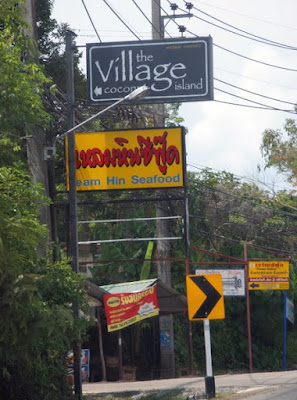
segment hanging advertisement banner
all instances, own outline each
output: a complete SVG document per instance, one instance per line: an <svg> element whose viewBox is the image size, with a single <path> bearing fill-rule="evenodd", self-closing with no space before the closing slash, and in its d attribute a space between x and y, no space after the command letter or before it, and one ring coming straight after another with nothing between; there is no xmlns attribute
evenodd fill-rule
<svg viewBox="0 0 297 400"><path fill-rule="evenodd" d="M127 42L115 42L87 44L86 56L87 60L88 99L91 104L111 104L129 94L137 88L143 85L148 86L150 90L148 95L139 102L144 103L166 103L213 100L213 71L212 48L212 37L205 37L170 39Z"/></svg>
<svg viewBox="0 0 297 400"><path fill-rule="evenodd" d="M289 261L252 261L248 263L248 280L249 290L289 290Z"/></svg>
<svg viewBox="0 0 297 400"><path fill-rule="evenodd" d="M136 323L144 319L159 315L159 310L157 297L156 284L148 289L139 292L127 293L105 294L104 297L104 304L106 315L108 332L119 330Z"/></svg>
<svg viewBox="0 0 297 400"><path fill-rule="evenodd" d="M77 191L156 188L183 187L184 183L184 170L185 166L184 157L184 134L182 126L175 128L161 128L85 133L75 133L76 186ZM69 190L68 149L68 141L66 137L66 156L67 190Z"/></svg>

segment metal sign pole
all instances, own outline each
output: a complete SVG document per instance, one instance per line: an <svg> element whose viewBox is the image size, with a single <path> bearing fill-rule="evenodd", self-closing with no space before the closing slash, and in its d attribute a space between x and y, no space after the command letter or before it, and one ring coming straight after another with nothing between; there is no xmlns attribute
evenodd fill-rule
<svg viewBox="0 0 297 400"><path fill-rule="evenodd" d="M250 307L249 287L248 274L248 265L247 248L247 244L245 241L243 245L244 247L244 259L246 263L245 265L246 281L246 297L247 317L247 324L248 344L249 364L249 371L251 374L253 369L252 354L252 347L251 328Z"/></svg>
<svg viewBox="0 0 297 400"><path fill-rule="evenodd" d="M287 292L285 289L284 294L284 299L283 318L283 371L286 371L286 349L287 331Z"/></svg>
<svg viewBox="0 0 297 400"><path fill-rule="evenodd" d="M212 361L211 348L210 327L210 321L207 319L203 321L204 325L204 334L205 344L206 366L205 388L207 400L215 397L216 396L215 391L215 379L213 375Z"/></svg>
<svg viewBox="0 0 297 400"><path fill-rule="evenodd" d="M68 161L69 169L69 255L71 258L71 267L74 272L79 273L78 254L77 214L77 197L75 181L76 180L75 157L75 141L74 130L68 137L68 149L69 157ZM67 72L66 76L67 92L67 106L68 128L72 128L74 125L74 75L73 52L73 39L74 33L70 31L66 31L66 50ZM82 400L82 385L81 362L81 349L79 341L77 339L73 346L74 362L74 389L77 400ZM78 304L74 304L73 309L74 317L79 319L79 311Z"/></svg>

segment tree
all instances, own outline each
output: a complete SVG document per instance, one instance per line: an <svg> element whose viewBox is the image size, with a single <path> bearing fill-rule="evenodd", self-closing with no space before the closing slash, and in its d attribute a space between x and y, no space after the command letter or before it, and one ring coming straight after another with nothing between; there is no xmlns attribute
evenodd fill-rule
<svg viewBox="0 0 297 400"><path fill-rule="evenodd" d="M45 259L37 258L36 247L45 240L46 230L38 221L39 207L44 204L48 205L49 201L42 193L43 187L33 184L29 176L25 156L25 128L32 129L36 126L46 128L51 118L43 106L44 85L49 82L38 65L31 58L29 49L35 45L23 32L25 26L20 8L12 1L0 2L1 27L0 32L0 113L1 121L0 144L0 314L0 398L9 400L22 399L64 399L72 397L67 385L65 361L67 352L72 346L72 341L77 339L79 331L85 332L86 322L73 319L72 304L77 303L84 309L85 292L82 286L82 279L71 271L66 262L51 264Z"/></svg>
<svg viewBox="0 0 297 400"><path fill-rule="evenodd" d="M292 119L287 119L283 131L279 130L268 129L264 131L262 140L261 149L263 155L266 162L266 167L275 166L280 172L288 174L289 182L296 186L297 182L297 131L296 120Z"/></svg>
<svg viewBox="0 0 297 400"><path fill-rule="evenodd" d="M0 3L0 11L2 28L0 31L0 73L1 77L0 92L0 105L1 127L2 134L5 132L13 133L20 136L24 133L24 126L31 127L35 125L44 127L49 123L50 117L45 111L43 107L42 98L44 92L43 87L48 81L39 66L34 63L28 52L34 43L23 34L24 25L20 8L16 6L14 1L8 0Z"/></svg>
<svg viewBox="0 0 297 400"><path fill-rule="evenodd" d="M74 321L71 303L77 303L84 307L84 291L81 278L73 272L66 263L50 264L36 257L36 245L40 240L44 240L45 228L39 224L36 204L46 201L39 186L32 184L26 172L22 169L1 166L0 171L0 285L1 289L0 304L0 389L0 398L11 399L60 399L69 398L69 388L66 383L66 369L65 364L66 352L70 349L79 329L85 329L86 325L82 321Z"/></svg>

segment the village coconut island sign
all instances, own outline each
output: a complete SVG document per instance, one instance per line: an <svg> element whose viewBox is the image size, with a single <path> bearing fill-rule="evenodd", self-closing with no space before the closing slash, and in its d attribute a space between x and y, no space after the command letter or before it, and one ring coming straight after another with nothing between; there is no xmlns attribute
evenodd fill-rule
<svg viewBox="0 0 297 400"><path fill-rule="evenodd" d="M89 102L93 104L110 104L120 99L142 85L147 85L150 89L149 93L141 102L150 103L164 103L213 100L213 90L212 37L200 37L198 38L151 41L87 44L87 60L88 92Z"/></svg>

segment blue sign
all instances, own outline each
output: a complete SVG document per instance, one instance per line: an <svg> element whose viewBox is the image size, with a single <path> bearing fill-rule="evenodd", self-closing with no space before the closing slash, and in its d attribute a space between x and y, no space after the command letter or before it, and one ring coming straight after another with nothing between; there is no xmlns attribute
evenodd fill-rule
<svg viewBox="0 0 297 400"><path fill-rule="evenodd" d="M170 334L168 332L164 331L163 331L161 332L160 333L160 348L170 348L172 347L172 343Z"/></svg>
<svg viewBox="0 0 297 400"><path fill-rule="evenodd" d="M286 302L286 317L290 322L294 324L294 306L293 302L291 302L287 297Z"/></svg>

